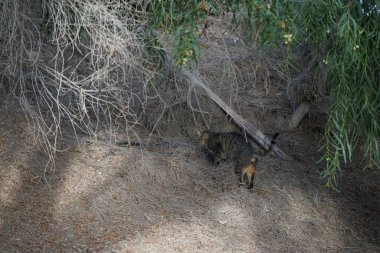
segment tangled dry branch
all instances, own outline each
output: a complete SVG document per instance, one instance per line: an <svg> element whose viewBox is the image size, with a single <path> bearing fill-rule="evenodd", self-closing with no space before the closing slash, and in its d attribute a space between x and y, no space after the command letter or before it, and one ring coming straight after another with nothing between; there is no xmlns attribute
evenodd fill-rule
<svg viewBox="0 0 380 253"><path fill-rule="evenodd" d="M0 20L4 25L0 29L1 58L0 65L2 70L0 74L4 83L10 83L6 88L3 84L3 91L15 96L31 121L46 150L52 158L57 149L57 139L60 133L62 124L70 124L75 131L80 130L91 133L104 126L114 129L120 127L130 130L138 123L140 115L136 110L145 110L147 94L144 86L154 74L149 65L143 58L144 48L139 32L144 25L143 19L135 19L128 3L104 5L101 1L36 1L4 0L0 5ZM118 10L123 7L123 16Z"/></svg>

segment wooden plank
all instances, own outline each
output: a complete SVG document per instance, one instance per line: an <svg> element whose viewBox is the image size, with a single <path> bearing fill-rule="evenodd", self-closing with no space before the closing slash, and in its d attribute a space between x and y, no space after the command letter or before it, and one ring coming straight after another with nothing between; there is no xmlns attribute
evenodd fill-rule
<svg viewBox="0 0 380 253"><path fill-rule="evenodd" d="M243 118L230 107L218 96L203 83L199 78L188 71L189 70L182 69L182 73L184 77L186 77L191 84L200 87L206 91L207 95L235 121L235 123L245 130L263 149L268 150L272 140L268 138L252 124ZM277 156L282 159L287 160L291 160L293 159L278 147L275 144L272 148L272 152Z"/></svg>

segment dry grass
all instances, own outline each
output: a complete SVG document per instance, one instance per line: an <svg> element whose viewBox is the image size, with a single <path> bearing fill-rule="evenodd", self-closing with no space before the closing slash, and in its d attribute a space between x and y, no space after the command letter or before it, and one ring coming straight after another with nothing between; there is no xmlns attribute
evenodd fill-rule
<svg viewBox="0 0 380 253"><path fill-rule="evenodd" d="M64 131L62 142L67 151L57 155L56 170L46 174L49 185L44 182L41 168L48 158L33 145L24 141L32 137L32 132L25 131L27 124L16 108L6 109L2 106L1 113L0 174L1 183L0 194L0 251L29 251L150 252L340 252L376 252L379 248L378 241L379 235L377 215L378 211L378 173L362 177L354 168L349 176L351 181L342 179L344 194L330 193L321 187L317 168L313 163L318 157L313 150L304 149L296 152L308 158L311 164L296 161L282 162L270 157L260 162L253 191L238 186L238 180L228 164L214 168L207 163L203 152L189 147L155 147L148 150L119 147L105 143L93 141L84 136L80 137L80 145L72 141L70 131ZM299 146L307 147L311 140L318 139L318 135L299 132L292 135ZM279 146L288 144L287 138L279 139Z"/></svg>

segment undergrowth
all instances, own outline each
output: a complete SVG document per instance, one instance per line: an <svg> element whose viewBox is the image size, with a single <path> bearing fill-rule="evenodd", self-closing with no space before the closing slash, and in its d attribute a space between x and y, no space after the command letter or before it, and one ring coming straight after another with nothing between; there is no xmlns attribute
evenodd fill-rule
<svg viewBox="0 0 380 253"><path fill-rule="evenodd" d="M184 67L200 58L199 38L206 32L209 15L232 14L232 28L243 27L246 32L245 41L253 46L272 47L288 54L290 65L297 66L299 53L306 44L313 71L327 71L331 105L325 133L324 158L328 165L322 174L330 187L336 187L341 164L349 162L355 149L361 148L365 162L364 167L380 167L379 147L380 125L380 59L379 55L380 41L380 16L376 1L339 0L321 1L284 1L280 0L256 1L229 0L225 1L176 1L153 0L141 1L128 1L58 0L40 1L2 0L0 4L0 20L2 24L0 31L0 74L4 83L9 83L3 90L17 98L34 126L53 162L62 124L71 125L74 130L80 130L94 135L98 129L107 128L114 130L121 127L128 132L139 123L147 104L148 90L153 91L159 82L160 71L168 54L173 58L176 66ZM166 108L165 101L156 95Z"/></svg>
<svg viewBox="0 0 380 253"><path fill-rule="evenodd" d="M139 121L140 114L136 112L136 107L143 111L146 104L145 84L154 77L154 64L145 60L146 51L141 34L144 24L144 20L135 16L144 14L136 11L129 3L117 3L106 5L101 1L84 0L80 1L67 0L37 1L3 0L0 7L0 20L2 24L0 32L1 53L0 72L3 82L12 84L3 89L18 100L35 129L37 134L50 158L50 166L54 161L54 154L57 150L57 143L63 125L70 125L74 131L82 131L95 135L97 130L107 128L113 130L120 128L130 132Z"/></svg>
<svg viewBox="0 0 380 253"><path fill-rule="evenodd" d="M342 167L342 163L346 164L351 161L355 150L360 149L364 159L363 168L380 168L380 149L379 145L380 131L380 50L380 7L378 1L369 0L365 1L343 1L339 0L323 1L241 1L235 0L226 2L236 16L236 20L248 28L247 39L251 41L256 41L256 45L263 47L271 46L288 52L290 62L295 66L297 61L303 60L296 58L303 46L308 45L308 58L313 59L314 71L327 71L327 76L330 100L329 118L325 130L324 159L327 165L326 169L321 173L322 178L327 179L327 186L337 189L338 177Z"/></svg>

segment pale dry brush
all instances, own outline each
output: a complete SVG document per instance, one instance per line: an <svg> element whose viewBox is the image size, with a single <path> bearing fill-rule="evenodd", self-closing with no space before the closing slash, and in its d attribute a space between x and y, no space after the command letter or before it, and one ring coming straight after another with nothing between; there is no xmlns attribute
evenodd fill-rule
<svg viewBox="0 0 380 253"><path fill-rule="evenodd" d="M58 140L64 124L71 126L74 131L83 131L94 136L98 129L103 128L110 130L112 140L112 131L120 129L132 132L146 106L147 96L145 85L155 74L152 64L143 59L144 49L141 32L145 24L142 11L136 14L128 3L105 4L101 1L76 1L72 0L56 1L39 1L3 0L0 5L0 22L3 24L0 29L1 44L0 61L3 92L18 101L35 131L37 138L49 155L51 161L47 166L54 165L54 156L58 149Z"/></svg>

